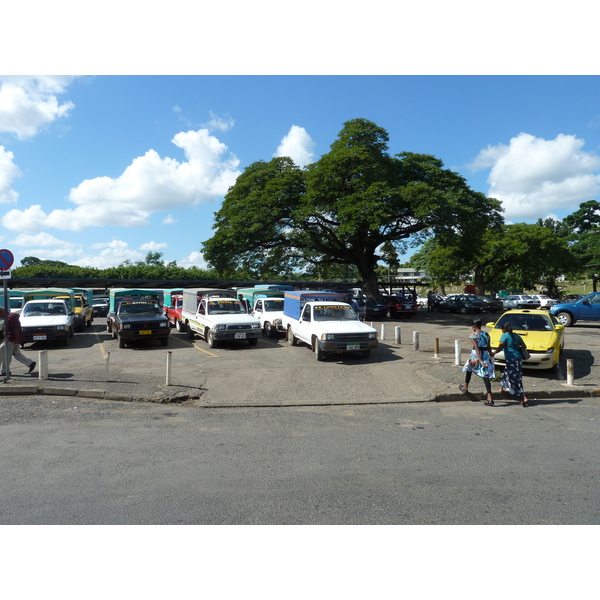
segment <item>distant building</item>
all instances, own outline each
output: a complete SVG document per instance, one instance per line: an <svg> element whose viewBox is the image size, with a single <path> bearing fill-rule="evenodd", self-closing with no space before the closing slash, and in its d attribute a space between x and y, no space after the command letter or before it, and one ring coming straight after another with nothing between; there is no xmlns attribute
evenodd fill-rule
<svg viewBox="0 0 600 600"><path fill-rule="evenodd" d="M398 268L393 276L396 280L402 283L416 283L421 282L424 280L428 280L429 278L427 274L424 270L420 270L412 268Z"/></svg>

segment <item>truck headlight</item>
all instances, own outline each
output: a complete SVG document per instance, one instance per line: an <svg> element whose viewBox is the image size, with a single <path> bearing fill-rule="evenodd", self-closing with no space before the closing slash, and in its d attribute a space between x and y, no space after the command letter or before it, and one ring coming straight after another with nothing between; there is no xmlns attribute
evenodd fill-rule
<svg viewBox="0 0 600 600"><path fill-rule="evenodd" d="M161 322L160 325L160 327L164 328L165 327L168 325L164 322Z"/></svg>
<svg viewBox="0 0 600 600"><path fill-rule="evenodd" d="M253 329L259 329L260 327L260 323L253 323L252 326Z"/></svg>
<svg viewBox="0 0 600 600"><path fill-rule="evenodd" d="M130 329L131 325L127 323L128 324L123 324L122 327L124 329Z"/></svg>
<svg viewBox="0 0 600 600"><path fill-rule="evenodd" d="M376 339L377 335L377 333L375 332L373 333L369 333L369 339Z"/></svg>
<svg viewBox="0 0 600 600"><path fill-rule="evenodd" d="M67 328L63 325L58 325L57 327L56 325L56 330L61 331L65 330Z"/></svg>
<svg viewBox="0 0 600 600"><path fill-rule="evenodd" d="M326 334L321 334L321 340L328 341L332 341L335 339L335 335L330 333Z"/></svg>
<svg viewBox="0 0 600 600"><path fill-rule="evenodd" d="M220 324L216 326L216 329L219 330L224 330L226 329L226 325L224 324Z"/></svg>

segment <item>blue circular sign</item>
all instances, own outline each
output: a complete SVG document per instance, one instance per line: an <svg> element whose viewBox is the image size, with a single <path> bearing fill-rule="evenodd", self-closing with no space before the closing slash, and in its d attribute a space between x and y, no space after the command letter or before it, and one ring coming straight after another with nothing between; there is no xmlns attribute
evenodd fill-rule
<svg viewBox="0 0 600 600"><path fill-rule="evenodd" d="M10 250L4 249L0 249L0 271L7 270L11 268L14 262L14 256Z"/></svg>

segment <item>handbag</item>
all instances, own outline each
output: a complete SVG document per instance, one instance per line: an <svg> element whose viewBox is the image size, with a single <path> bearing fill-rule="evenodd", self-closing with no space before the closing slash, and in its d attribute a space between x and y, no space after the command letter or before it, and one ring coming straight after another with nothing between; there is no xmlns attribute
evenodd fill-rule
<svg viewBox="0 0 600 600"><path fill-rule="evenodd" d="M520 342L520 344L519 349L523 360L528 360L531 356L525 345L524 341L518 335ZM514 341L514 333L511 332L513 339Z"/></svg>

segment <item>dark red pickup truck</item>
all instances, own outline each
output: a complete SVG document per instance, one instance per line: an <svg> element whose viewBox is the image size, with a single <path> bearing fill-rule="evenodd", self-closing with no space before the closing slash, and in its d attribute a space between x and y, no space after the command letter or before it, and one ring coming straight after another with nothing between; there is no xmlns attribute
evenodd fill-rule
<svg viewBox="0 0 600 600"><path fill-rule="evenodd" d="M180 320L183 302L183 294L169 294L165 293L164 300L164 305L163 307L165 316L167 317L172 327L176 327L177 331L181 332L185 331Z"/></svg>

